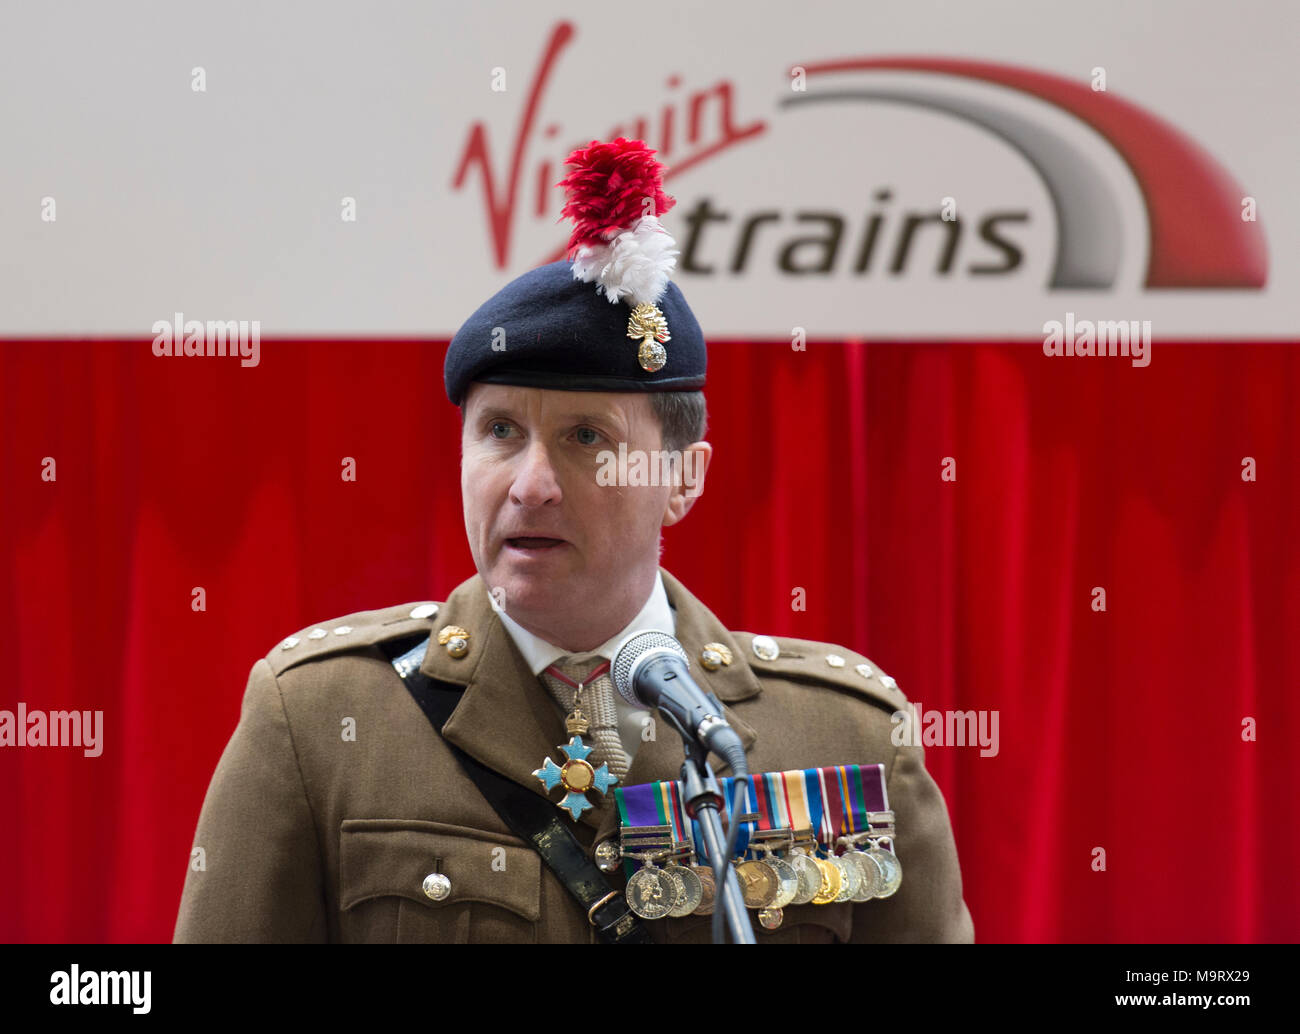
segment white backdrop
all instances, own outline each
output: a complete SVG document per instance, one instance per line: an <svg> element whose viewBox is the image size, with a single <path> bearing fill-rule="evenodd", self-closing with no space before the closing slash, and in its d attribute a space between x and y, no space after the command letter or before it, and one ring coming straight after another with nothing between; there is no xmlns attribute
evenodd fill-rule
<svg viewBox="0 0 1300 1034"><path fill-rule="evenodd" d="M620 129L662 149L676 206L663 220L684 250L702 203L721 218L697 226L690 269L676 276L709 336L787 338L797 325L813 337L1039 338L1046 319L1151 319L1156 337L1231 338L1296 337L1300 272L1296 48L1299 5L1261 2L992 2L660 4L656 5L327 3L154 3L6 5L0 15L0 336L148 335L156 319L260 319L263 335L449 336L479 303L514 275L557 255L565 240L555 183L568 150ZM1119 152L1100 134L1041 99L1007 87L921 72L849 72L811 77L805 94L791 88L790 68L838 59L898 56L979 60L1088 83L1103 68L1107 91L1165 122L1201 147L1239 192L1255 198L1268 255L1262 289L1146 289L1148 202ZM1003 136L941 108L874 97L809 104L809 93L839 89L942 96L1044 127L1105 192L1117 221L1108 226L1097 208L1094 233L1114 258L1106 284L1088 289L1050 287L1062 227L1043 174ZM844 224L830 270L783 274L777 257L793 239L827 232L809 213L831 213ZM890 269L906 213L935 213L952 197L961 229L950 273L938 273L942 225L919 228L899 272ZM1013 271L975 275L971 266L1005 264L1005 253L979 237L978 223L998 213L1016 213L999 231L1021 256ZM873 213L880 216L876 253L864 273L853 268ZM806 268L823 252L809 244L794 253ZM753 227L741 269L734 269L747 224ZM346 198L355 199L355 222L342 218ZM557 49L545 76L540 65L549 44ZM692 106L700 111L695 141L689 140Z"/></svg>

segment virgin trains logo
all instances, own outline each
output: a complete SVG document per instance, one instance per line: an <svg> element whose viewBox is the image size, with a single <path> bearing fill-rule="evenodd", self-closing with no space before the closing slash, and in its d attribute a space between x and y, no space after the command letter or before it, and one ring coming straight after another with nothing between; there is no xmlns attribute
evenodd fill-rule
<svg viewBox="0 0 1300 1034"><path fill-rule="evenodd" d="M975 61L911 57L843 60L805 66L810 82L822 75L851 71L864 73L862 87L807 92L786 104L880 101L916 104L945 111L983 127L1013 145L1042 177L1055 209L1059 239L1049 286L1060 288L1110 288L1119 266L1121 233L1118 203L1089 156L1070 144L1048 119L1036 120L986 101L928 87L881 88L870 85L872 73L889 70L928 73L935 77L985 81L1030 94L1083 121L1106 139L1130 168L1142 194L1149 223L1150 251L1144 283L1147 288L1261 288L1267 280L1267 251L1259 223L1242 219L1243 191L1217 162L1179 131L1135 105L1084 84L1032 70Z"/></svg>
<svg viewBox="0 0 1300 1034"><path fill-rule="evenodd" d="M1262 288L1268 279L1267 249L1260 223L1242 214L1247 195L1219 163L1179 130L1131 103L1082 82L1014 66L947 58L877 57L800 64L807 88L783 98L777 106L791 117L808 105L859 103L913 105L945 112L992 133L1014 148L1041 178L1053 208L1057 242L1049 266L1048 287L1106 289L1116 285L1125 237L1119 198L1100 165L1065 132L1065 123L1076 118L1099 134L1130 169L1145 208L1149 244L1142 284L1147 288ZM752 146L771 128L765 118L741 119L735 82L725 78L692 87L676 74L667 77L658 110L631 116L602 134L565 132L563 125L540 117L548 87L576 33L571 23L559 22L547 40L503 160L495 163L486 124L473 124L456 163L451 187L463 191L473 179L481 190L492 253L499 268L508 266L514 229L521 218L554 220L563 200L556 187L565 154L593 138L622 135L645 140L666 164L666 183L680 177L685 188L691 171L731 148ZM686 221L681 268L683 272L744 271L756 222L777 218L768 213L745 214L712 208L706 197L676 213ZM992 261L967 267L966 273L1005 273L1020 265L1019 247L999 231L998 222L1024 221L1026 213L993 213L977 227ZM944 221L938 214L907 213L891 250L879 249L890 273L904 272L913 236L922 224ZM733 221L739 234L729 262L704 263L703 226ZM856 257L856 273L876 265L873 254L883 214L875 214ZM1001 102L996 91L970 88L974 82L996 85L1047 103L1033 106ZM830 250L822 268L794 265L795 242L780 253L785 272L829 272ZM951 224L937 273L949 273L960 227ZM826 239L838 242L843 227L829 227ZM873 194L877 202L890 199L888 189ZM562 246L540 261L562 257ZM894 72L913 73L902 82Z"/></svg>

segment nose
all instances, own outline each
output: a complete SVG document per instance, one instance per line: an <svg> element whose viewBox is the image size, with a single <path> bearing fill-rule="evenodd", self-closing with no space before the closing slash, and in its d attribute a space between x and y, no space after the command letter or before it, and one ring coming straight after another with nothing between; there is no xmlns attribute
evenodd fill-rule
<svg viewBox="0 0 1300 1034"><path fill-rule="evenodd" d="M558 479L545 446L541 441L533 441L518 457L518 465L510 490L510 501L522 506L536 507L559 502L562 496Z"/></svg>

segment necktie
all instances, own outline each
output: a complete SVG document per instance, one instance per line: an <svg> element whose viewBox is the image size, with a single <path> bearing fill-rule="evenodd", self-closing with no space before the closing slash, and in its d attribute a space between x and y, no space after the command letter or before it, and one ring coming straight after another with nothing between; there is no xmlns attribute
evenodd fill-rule
<svg viewBox="0 0 1300 1034"><path fill-rule="evenodd" d="M608 765L610 773L622 781L629 767L629 761L618 732L618 715L608 663L605 658L595 654L577 654L564 657L542 672L542 679L554 697L567 712L572 712L575 697L581 685L580 708L590 724L590 735L594 748L592 761L597 766L602 762Z"/></svg>

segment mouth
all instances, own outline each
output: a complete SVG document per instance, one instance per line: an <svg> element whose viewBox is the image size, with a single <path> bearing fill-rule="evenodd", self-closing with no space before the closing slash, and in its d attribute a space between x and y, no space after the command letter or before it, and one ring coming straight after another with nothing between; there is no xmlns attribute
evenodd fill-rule
<svg viewBox="0 0 1300 1034"><path fill-rule="evenodd" d="M568 545L566 541L558 538L538 536L507 537L504 541L505 546L515 553L530 556L542 555Z"/></svg>

